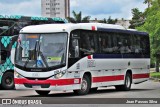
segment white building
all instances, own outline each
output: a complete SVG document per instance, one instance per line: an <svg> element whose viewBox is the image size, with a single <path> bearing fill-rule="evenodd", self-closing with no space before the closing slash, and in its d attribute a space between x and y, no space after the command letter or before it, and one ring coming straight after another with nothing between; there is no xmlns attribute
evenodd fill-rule
<svg viewBox="0 0 160 107"><path fill-rule="evenodd" d="M69 17L70 11L70 0L41 0L41 15L44 17L57 17L64 18Z"/></svg>
<svg viewBox="0 0 160 107"><path fill-rule="evenodd" d="M129 20L119 20L114 24L119 25L120 25L126 28L127 30L129 28L130 24Z"/></svg>

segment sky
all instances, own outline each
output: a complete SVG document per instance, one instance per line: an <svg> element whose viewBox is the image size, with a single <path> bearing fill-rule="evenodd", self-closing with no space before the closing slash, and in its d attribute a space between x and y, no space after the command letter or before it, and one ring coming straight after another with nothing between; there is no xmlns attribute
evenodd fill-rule
<svg viewBox="0 0 160 107"><path fill-rule="evenodd" d="M122 18L127 19L131 19L132 17L131 9L134 8L138 8L141 10L139 11L144 11L146 9L147 5L148 4L143 4L143 1L145 0L70 0L71 15L72 17L72 12L73 10L77 12L77 13L81 11L83 17L86 16L91 16L91 19L95 19L96 18L100 20L105 18L107 19L110 15L111 17L112 18L116 18L120 19ZM0 0L0 14L3 15L16 15L33 16L41 16L41 0Z"/></svg>

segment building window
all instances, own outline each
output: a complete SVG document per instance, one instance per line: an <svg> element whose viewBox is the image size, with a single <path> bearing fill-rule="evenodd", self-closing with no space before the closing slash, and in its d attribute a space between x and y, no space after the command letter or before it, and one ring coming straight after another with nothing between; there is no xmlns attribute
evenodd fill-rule
<svg viewBox="0 0 160 107"><path fill-rule="evenodd" d="M46 12L46 14L50 14L50 12Z"/></svg>

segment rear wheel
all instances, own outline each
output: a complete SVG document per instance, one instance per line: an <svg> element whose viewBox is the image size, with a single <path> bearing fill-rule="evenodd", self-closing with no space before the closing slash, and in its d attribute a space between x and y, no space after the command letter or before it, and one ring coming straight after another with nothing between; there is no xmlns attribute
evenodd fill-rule
<svg viewBox="0 0 160 107"><path fill-rule="evenodd" d="M130 73L127 73L125 79L125 83L126 84L122 85L115 86L116 90L118 90L129 91L131 88L132 81L132 77Z"/></svg>
<svg viewBox="0 0 160 107"><path fill-rule="evenodd" d="M42 91L36 90L36 93L43 96L48 95L50 91Z"/></svg>
<svg viewBox="0 0 160 107"><path fill-rule="evenodd" d="M88 76L86 75L85 74L82 80L81 87L81 89L79 90L74 90L74 94L75 93L79 95L85 95L89 93L91 86L91 82Z"/></svg>
<svg viewBox="0 0 160 107"><path fill-rule="evenodd" d="M2 78L2 83L1 84L3 89L7 90L14 89L14 74L11 72L8 72L4 73L4 74Z"/></svg>

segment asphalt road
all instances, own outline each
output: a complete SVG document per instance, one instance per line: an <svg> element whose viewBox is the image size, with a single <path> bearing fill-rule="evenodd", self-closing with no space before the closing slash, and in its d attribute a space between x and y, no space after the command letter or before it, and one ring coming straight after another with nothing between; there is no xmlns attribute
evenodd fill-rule
<svg viewBox="0 0 160 107"><path fill-rule="evenodd" d="M145 82L140 84L134 84L132 85L132 89L129 91L116 91L114 87L103 87L98 89L97 92L91 93L87 94L89 95L79 96L75 95L72 91L64 92L59 92L51 91L49 95L47 96L41 96L37 94L34 90L0 90L0 98L15 98L30 97L42 98L42 97L46 98L50 97L54 98L58 97L65 98L160 98L160 82L155 82L150 80L150 81Z"/></svg>

